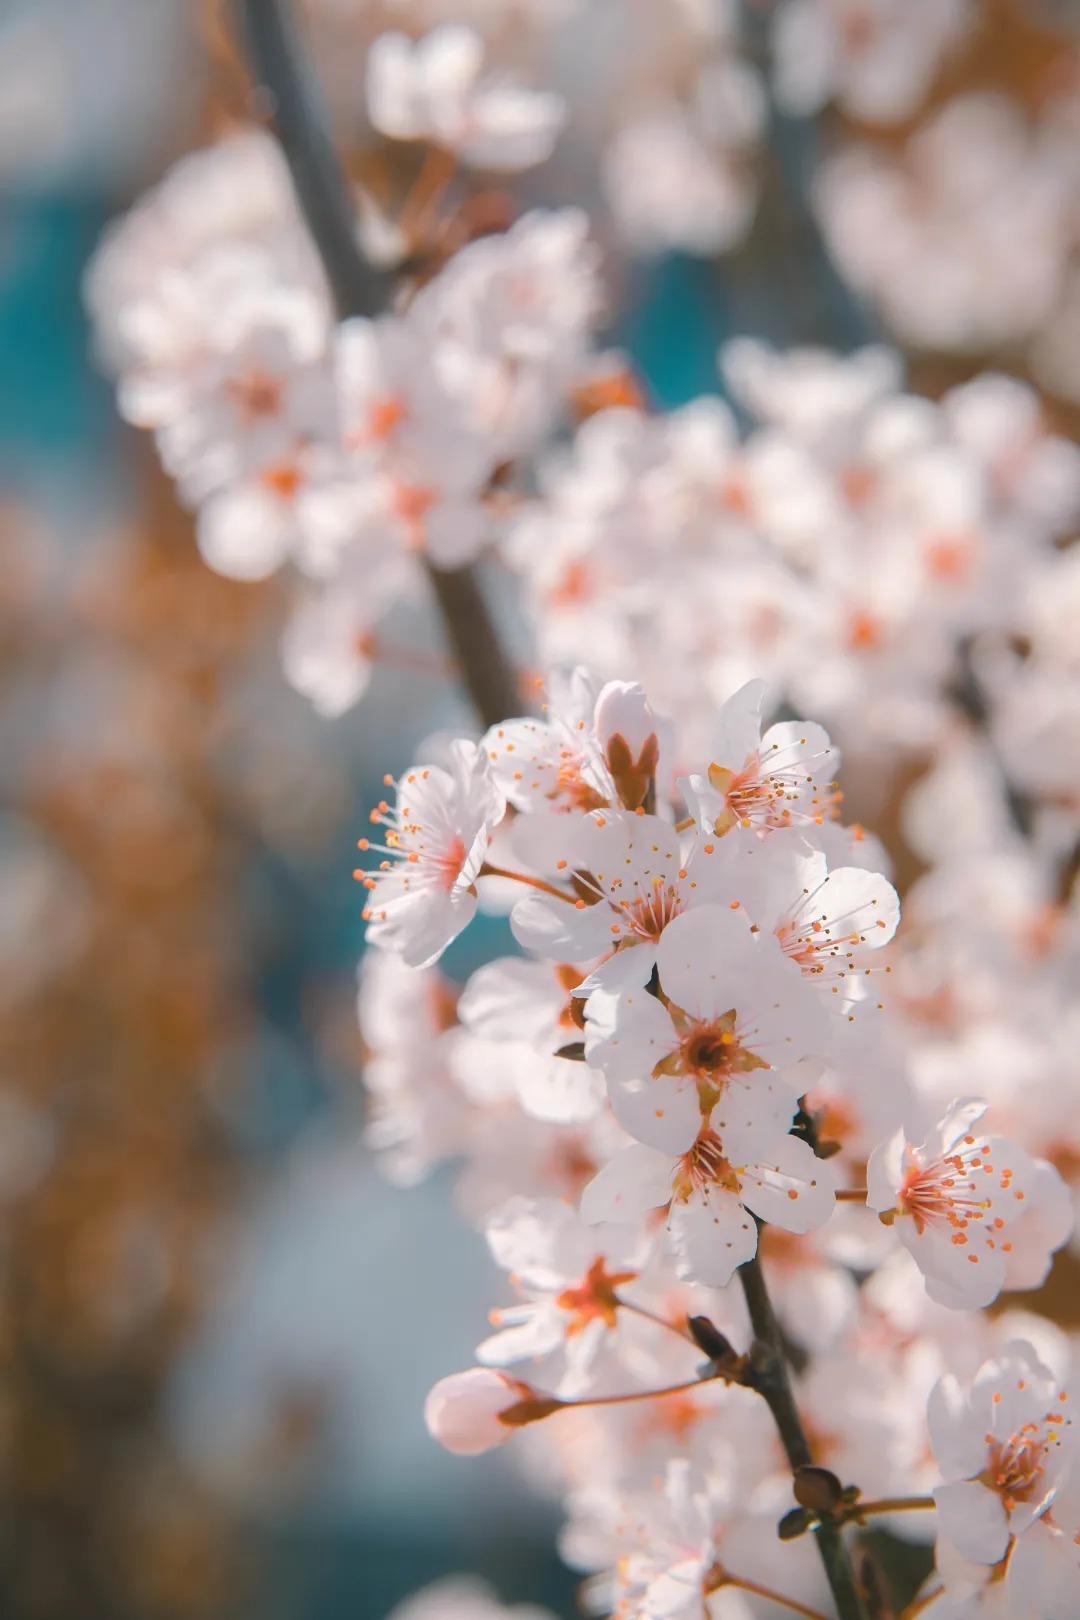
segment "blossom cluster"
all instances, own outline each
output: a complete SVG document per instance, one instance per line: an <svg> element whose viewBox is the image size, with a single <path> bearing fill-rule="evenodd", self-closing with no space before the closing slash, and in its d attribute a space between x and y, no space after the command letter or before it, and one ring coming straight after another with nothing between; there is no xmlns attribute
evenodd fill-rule
<svg viewBox="0 0 1080 1620"><path fill-rule="evenodd" d="M959 1614L969 1591L1037 1580L1046 1592L1076 1577L1069 1428L1058 1387L1066 1352L1046 1324L976 1315L1004 1290L1038 1288L1073 1225L1072 1201L1056 1169L1002 1133L984 1097L949 1097L909 1063L890 960L900 907L877 839L839 821L838 749L811 721L765 722L765 683L753 680L717 709L707 751L690 760L637 683L597 681L579 667L549 682L539 717L511 720L406 771L372 813L373 835L361 841L370 951L360 976L374 1142L402 1180L447 1157L465 1161L459 1192L517 1293L478 1348L478 1367L438 1383L426 1406L431 1431L454 1452L480 1453L527 1428L533 1463L567 1499L566 1557L611 1582L611 1600L628 1612L698 1615L713 1591L760 1588L802 1604L826 1601L821 1572L803 1540L777 1542L776 1523L791 1506L791 1477L746 1364L753 1333L734 1279L761 1251L785 1333L800 1349L798 1392L821 1435L814 1457L850 1487L849 1517L878 1515L910 1535L909 1507L937 1508L939 1615ZM457 991L437 962L482 907L507 907L520 954L484 963Z"/></svg>
<svg viewBox="0 0 1080 1620"><path fill-rule="evenodd" d="M248 134L186 159L120 226L99 252L88 287L105 353L122 372L120 406L129 420L152 431L182 497L197 508L199 548L213 568L238 579L259 580L289 560L306 582L285 637L284 662L291 680L324 714L339 714L363 693L375 651L374 628L391 604L423 590L426 563L449 569L471 560L491 534L495 474L546 430L578 363L598 295L585 217L576 209L527 214L505 234L466 245L402 312L336 323L276 148L268 137Z"/></svg>
<svg viewBox="0 0 1080 1620"><path fill-rule="evenodd" d="M431 576L479 564L508 576L543 683L486 733L436 741L384 792L361 844L368 945L359 980L370 1142L388 1176L406 1184L453 1160L459 1200L509 1281L473 1367L436 1385L425 1414L435 1437L466 1455L509 1442L567 1511L561 1549L600 1608L665 1620L832 1613L828 1552L878 1524L900 1539L935 1542L935 1571L911 1611L941 1620L1072 1620L1080 1527L1068 1336L1000 1296L1040 1288L1071 1232L1080 1171L1080 1046L1074 992L1080 960L1080 667L1072 628L1080 602L1080 453L1023 377L985 369L924 398L884 344L843 354L734 338L719 353L721 391L664 412L624 356L596 345L616 292L611 250L723 252L743 239L759 200L752 158L770 110L732 4L631 5L616 45L591 0L431 0L380 9L309 0L316 41L352 39L330 87L385 168L355 191L360 268L395 278L378 316L339 318L276 145L264 133L237 133L184 160L111 232L91 269L89 299L125 417L153 432L213 569L253 581L286 566L297 581L283 649L287 678L327 717L361 699L398 603L426 599ZM839 268L912 346L979 354L1027 344L1042 377L1076 378L1053 322L1072 277L1075 96L1066 88L1031 119L1001 94L955 95L899 143L889 127L913 119L980 21L968 0L783 0L770 13L773 112L798 119L830 105L872 134L825 159L812 190ZM507 917L516 947L454 983L441 958L481 912ZM770 1404L783 1351L811 1465L794 1457ZM565 205L565 177L585 169L590 210ZM889 842L842 816L841 751L848 795ZM525 174L520 208L481 181ZM779 1325L763 1340L761 1277Z"/></svg>

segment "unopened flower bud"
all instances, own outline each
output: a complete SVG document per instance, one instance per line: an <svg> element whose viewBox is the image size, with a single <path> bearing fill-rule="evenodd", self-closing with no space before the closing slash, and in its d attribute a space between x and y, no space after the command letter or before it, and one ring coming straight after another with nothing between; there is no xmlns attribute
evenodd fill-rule
<svg viewBox="0 0 1080 1620"><path fill-rule="evenodd" d="M815 1513L826 1514L833 1512L842 1502L844 1493L840 1480L829 1470L813 1465L804 1465L795 1470L793 1487L796 1500L802 1507Z"/></svg>
<svg viewBox="0 0 1080 1620"><path fill-rule="evenodd" d="M596 704L595 719L596 732L624 808L634 810L644 805L656 775L660 750L659 724L641 686L635 683L609 682L602 690Z"/></svg>
<svg viewBox="0 0 1080 1620"><path fill-rule="evenodd" d="M617 735L621 736L633 757L637 760L652 738L660 739L661 723L652 709L642 686L637 682L609 681L602 689L597 699L594 715L596 735L606 755L611 739Z"/></svg>
<svg viewBox="0 0 1080 1620"><path fill-rule="evenodd" d="M429 1392L424 1409L425 1421L431 1435L449 1451L458 1455L477 1455L505 1443L518 1427L547 1415L559 1407L559 1401L541 1394L524 1382L492 1369L474 1368L441 1379Z"/></svg>

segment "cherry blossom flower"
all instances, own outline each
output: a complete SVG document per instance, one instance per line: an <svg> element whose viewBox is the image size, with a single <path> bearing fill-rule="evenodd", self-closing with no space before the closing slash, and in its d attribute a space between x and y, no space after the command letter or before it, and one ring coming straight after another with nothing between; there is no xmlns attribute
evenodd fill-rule
<svg viewBox="0 0 1080 1620"><path fill-rule="evenodd" d="M976 1129L988 1106L979 1098L957 1100L920 1145L911 1144L902 1130L872 1153L867 1169L867 1204L887 1216L926 1276L929 1295L941 1303L966 1309L990 1304L1005 1285L1009 1261L1016 1239L1016 1228L1041 1195L1056 1205L1054 1172L1043 1181L1030 1157L1016 1144L1001 1137L984 1135ZM1044 1248L1033 1268L1041 1281L1048 1270L1052 1249L1064 1242L1072 1225L1070 1210L1067 1226L1060 1230L1053 1219L1048 1228L1052 1247Z"/></svg>
<svg viewBox="0 0 1080 1620"><path fill-rule="evenodd" d="M653 714L640 684L614 681L600 687L585 669L579 667L548 682L548 698L541 719L508 720L489 730L484 739L495 778L509 802L521 811L583 811L620 806L633 812L643 805L650 788L654 789L664 724Z"/></svg>
<svg viewBox="0 0 1080 1620"><path fill-rule="evenodd" d="M738 1267L756 1255L758 1238L754 1215L792 1232L807 1232L827 1222L835 1203L830 1172L806 1142L785 1133L793 1114L774 1095L766 1106L761 1098L732 1087L678 1157L639 1142L622 1149L599 1173L582 1195L581 1211L586 1222L631 1221L658 1207L669 1207L667 1227L679 1274L714 1287L724 1287Z"/></svg>
<svg viewBox="0 0 1080 1620"><path fill-rule="evenodd" d="M584 1224L572 1206L554 1200L534 1201L515 1197L490 1217L486 1227L487 1242L497 1263L512 1273L523 1303L491 1312L497 1332L477 1348L480 1363L503 1366L560 1353L565 1369L553 1387L562 1396L576 1395L591 1386L594 1365L608 1338L619 1326L622 1289L636 1280L649 1245L632 1229L612 1228L605 1232Z"/></svg>
<svg viewBox="0 0 1080 1620"><path fill-rule="evenodd" d="M1017 1340L996 1360L986 1363L966 1390L952 1375L942 1379L931 1393L928 1414L933 1451L945 1481L933 1490L943 1534L962 1555L977 1564L996 1565L1004 1558L1012 1538L1022 1539L1050 1511L1073 1450L1072 1426L1065 1407L1068 1398L1053 1374L1039 1362L1031 1346Z"/></svg>
<svg viewBox="0 0 1080 1620"><path fill-rule="evenodd" d="M812 983L834 996L847 1015L850 1003L865 996L865 977L874 972L873 954L892 940L899 922L899 900L890 882L878 872L852 866L829 868L824 852L813 848L795 831L780 830L764 843L749 839L739 848L740 868L736 882L738 898L755 925L772 933L783 951Z"/></svg>
<svg viewBox="0 0 1080 1620"><path fill-rule="evenodd" d="M764 681L751 681L727 701L716 718L711 750L713 757L707 776L689 775L683 787L702 830L721 836L736 826L753 827L759 831L828 819L834 810L834 777L840 758L821 726L802 722L782 722L761 733L761 712L766 689Z"/></svg>
<svg viewBox="0 0 1080 1620"><path fill-rule="evenodd" d="M586 960L600 956L605 959L591 973L583 992L647 984L656 962L656 952L667 925L689 907L716 895L722 862L702 845L685 852L683 840L670 823L645 813L628 816L600 814L573 823L566 830L550 827L544 842L560 856L552 862L556 872L570 876L574 890L563 898L539 891L526 895L515 907L510 921L519 944L540 954ZM525 848L535 852L538 843L529 839Z"/></svg>
<svg viewBox="0 0 1080 1620"><path fill-rule="evenodd" d="M424 967L434 962L474 916L477 903L476 886L492 830L502 817L505 802L491 779L484 753L474 744L460 740L451 747L448 767L417 765L398 781L394 809L384 800L372 814L375 825L386 828L384 844L361 840L361 850L380 850L386 858L375 871L362 875L370 896L364 914L371 943L398 950L409 967Z"/></svg>
<svg viewBox="0 0 1080 1620"><path fill-rule="evenodd" d="M767 1114L781 1097L793 1101L803 1084L789 1078L799 1062L827 1045L827 1022L818 999L773 937L754 931L738 910L704 904L670 921L662 932L655 956L661 996L641 990L594 991L586 1007L586 1056L607 1078L612 1106L622 1125L641 1141L667 1151L684 1151L697 1135L702 1117L737 1093L749 1113L759 1099Z"/></svg>

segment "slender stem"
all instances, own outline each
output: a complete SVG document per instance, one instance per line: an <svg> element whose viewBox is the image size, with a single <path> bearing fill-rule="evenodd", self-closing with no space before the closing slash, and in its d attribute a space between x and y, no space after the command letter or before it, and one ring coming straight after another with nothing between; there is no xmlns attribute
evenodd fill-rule
<svg viewBox="0 0 1080 1620"><path fill-rule="evenodd" d="M856 1522L861 1522L864 1518L911 1511L930 1511L936 1509L936 1502L932 1496L884 1499L867 1502L858 1501L852 1505L849 1517Z"/></svg>
<svg viewBox="0 0 1080 1620"><path fill-rule="evenodd" d="M837 1202L865 1204L867 1197L867 1189L843 1189L836 1191L835 1198Z"/></svg>
<svg viewBox="0 0 1080 1620"><path fill-rule="evenodd" d="M517 873L485 862L480 869L478 877L497 877L521 883L539 890L572 905L578 905L576 897L543 880L524 874Z"/></svg>
<svg viewBox="0 0 1080 1620"><path fill-rule="evenodd" d="M455 173L456 163L452 154L438 147L429 147L420 171L407 197L397 226L409 241L419 246L440 200Z"/></svg>
<svg viewBox="0 0 1080 1620"><path fill-rule="evenodd" d="M653 1312L620 1296L616 1295L616 1302L619 1307L655 1324L666 1329L697 1349L700 1349L690 1332L661 1315Z"/></svg>
<svg viewBox="0 0 1080 1620"><path fill-rule="evenodd" d="M559 1401L559 1409L578 1409L627 1404L640 1401L656 1399L698 1388L716 1380L712 1378L695 1378L659 1388L614 1395Z"/></svg>
<svg viewBox="0 0 1080 1620"><path fill-rule="evenodd" d="M254 75L270 100L269 116L290 171L299 205L324 268L333 301L341 317L375 314L388 304L388 282L365 261L359 246L348 184L328 131L324 109L305 57L288 0L234 0ZM487 727L521 711L523 706L515 673L503 648L474 572L468 567L447 571L425 564L456 663L480 721Z"/></svg>
<svg viewBox="0 0 1080 1620"><path fill-rule="evenodd" d="M309 68L288 0L238 0L238 14L253 74L270 99L268 114L289 168L297 199L322 264L335 306L342 317L375 314L389 302L390 283L366 262L357 243L356 221L348 186L328 129L328 120L316 79Z"/></svg>
<svg viewBox="0 0 1080 1620"><path fill-rule="evenodd" d="M739 1268L737 1273L745 1296L755 1340L747 1383L761 1394L768 1405L792 1471L814 1464L810 1447L795 1401L780 1330L770 1299L760 1258L756 1257ZM824 1521L816 1531L817 1544L840 1620L866 1620L851 1559L839 1527Z"/></svg>
<svg viewBox="0 0 1080 1620"><path fill-rule="evenodd" d="M475 573L468 566L452 570L442 570L428 564L428 576L450 640L452 651L477 714L485 726L489 727L523 712L525 707L515 672L503 647Z"/></svg>
<svg viewBox="0 0 1080 1620"><path fill-rule="evenodd" d="M765 1599L809 1620L829 1620L822 1612L757 1583L734 1575L726 1574L716 1589L730 1587Z"/></svg>

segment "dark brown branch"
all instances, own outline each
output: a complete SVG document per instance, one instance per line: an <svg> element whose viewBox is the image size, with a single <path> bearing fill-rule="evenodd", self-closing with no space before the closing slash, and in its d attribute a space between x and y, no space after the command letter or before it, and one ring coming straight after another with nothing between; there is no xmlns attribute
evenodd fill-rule
<svg viewBox="0 0 1080 1620"><path fill-rule="evenodd" d="M746 1383L763 1397L773 1417L792 1472L813 1464L810 1446L797 1408L783 1347L782 1333L771 1303L759 1257L739 1267L738 1274L750 1316L754 1340ZM838 1527L825 1521L818 1526L815 1537L840 1620L866 1620L848 1547Z"/></svg>
<svg viewBox="0 0 1080 1620"><path fill-rule="evenodd" d="M375 314L389 303L389 283L365 261L359 246L348 182L329 133L328 120L306 59L288 0L236 0L241 28L255 79L268 99L267 115L288 164L298 203L322 263L335 306L341 318ZM523 705L513 669L505 653L474 572L469 568L445 571L427 566L450 646L479 719L486 727L521 712Z"/></svg>

